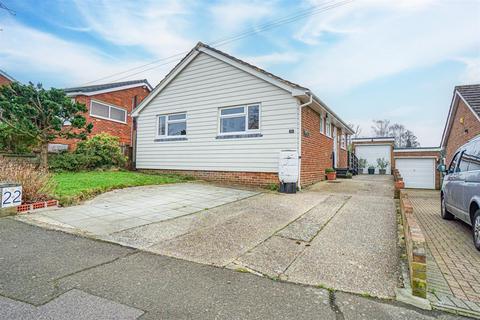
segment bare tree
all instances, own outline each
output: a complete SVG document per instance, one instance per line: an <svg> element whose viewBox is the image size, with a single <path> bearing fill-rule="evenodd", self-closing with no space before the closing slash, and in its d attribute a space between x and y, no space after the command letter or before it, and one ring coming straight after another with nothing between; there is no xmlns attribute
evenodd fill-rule
<svg viewBox="0 0 480 320"><path fill-rule="evenodd" d="M361 125L356 125L352 123L350 123L347 125L351 128L354 133L352 136L354 137L352 138L358 138L361 134L362 130L360 126Z"/></svg>
<svg viewBox="0 0 480 320"><path fill-rule="evenodd" d="M378 137L384 137L388 135L390 126L390 121L385 119L383 120L373 120L372 130L375 136Z"/></svg>
<svg viewBox="0 0 480 320"><path fill-rule="evenodd" d="M419 147L420 145L418 141L417 142L417 138L412 131L408 130L406 130L403 136L403 138L405 142L405 147Z"/></svg>
<svg viewBox="0 0 480 320"><path fill-rule="evenodd" d="M397 123L395 123L389 127L389 135L393 137L395 137L395 145L398 147L404 147L406 142L405 139L405 134L406 130L405 126Z"/></svg>

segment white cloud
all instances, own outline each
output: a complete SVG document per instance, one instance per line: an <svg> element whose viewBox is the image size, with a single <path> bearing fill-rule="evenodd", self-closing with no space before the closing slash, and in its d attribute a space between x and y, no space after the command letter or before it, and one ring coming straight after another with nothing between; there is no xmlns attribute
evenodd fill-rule
<svg viewBox="0 0 480 320"><path fill-rule="evenodd" d="M270 1L252 1L248 2L244 1L233 1L225 1L211 7L210 11L212 15L214 24L217 26L220 33L230 33L244 30L246 24L262 22L262 19L272 15L274 13L272 5Z"/></svg>
<svg viewBox="0 0 480 320"><path fill-rule="evenodd" d="M303 29L297 34L297 38L308 44L320 43L324 32L343 33L335 42L321 50L313 47L309 56L295 73L295 78L301 79L313 69L318 71L321 76L308 78L309 86L320 91L340 92L369 81L415 68L429 66L452 58L478 45L480 24L478 2L451 2L367 0L358 2L330 11L324 15L311 17Z"/></svg>
<svg viewBox="0 0 480 320"><path fill-rule="evenodd" d="M472 58L461 58L455 59L461 62L465 65L465 70L461 76L460 81L464 84L480 83L480 51L478 55L479 56Z"/></svg>
<svg viewBox="0 0 480 320"><path fill-rule="evenodd" d="M76 6L79 12L79 19L84 20L87 27L103 39L120 46L138 46L158 57L163 57L187 50L192 47L196 41L184 35L189 33L184 32L191 14L191 9L188 9L189 1L170 0L164 1L160 4L158 1L150 0L139 3L135 1L94 1L76 0Z"/></svg>
<svg viewBox="0 0 480 320"><path fill-rule="evenodd" d="M9 20L2 23L4 29L0 34L0 55L2 63L2 68L11 71L12 75L21 74L26 75L27 79L36 82L43 82L48 86L70 86L79 84L138 65L139 61L128 61L113 58L91 47L64 40L47 33L42 32ZM50 83L45 83L45 79L57 79Z"/></svg>

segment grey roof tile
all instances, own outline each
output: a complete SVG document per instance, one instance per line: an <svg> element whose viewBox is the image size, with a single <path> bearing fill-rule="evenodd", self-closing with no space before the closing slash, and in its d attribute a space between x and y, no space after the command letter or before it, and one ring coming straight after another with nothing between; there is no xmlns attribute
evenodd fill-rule
<svg viewBox="0 0 480 320"><path fill-rule="evenodd" d="M480 115L480 84L475 84L471 85L466 85L456 86L455 88L459 93L476 113L479 117Z"/></svg>
<svg viewBox="0 0 480 320"><path fill-rule="evenodd" d="M67 93L71 93L76 92L85 93L103 90L113 89L119 87L135 84L143 84L147 85L151 90L151 86L146 79L142 79L140 80L135 80L119 82L102 84L86 86L73 87L69 88L64 88L63 90Z"/></svg>

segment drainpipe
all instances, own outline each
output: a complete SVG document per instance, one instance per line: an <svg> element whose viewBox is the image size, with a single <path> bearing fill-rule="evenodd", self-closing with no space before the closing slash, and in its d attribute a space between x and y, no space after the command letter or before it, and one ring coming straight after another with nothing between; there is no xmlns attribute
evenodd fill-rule
<svg viewBox="0 0 480 320"><path fill-rule="evenodd" d="M302 138L302 109L303 107L311 105L313 101L313 95L309 93L310 97L309 101L305 103L298 106L298 122L299 126L298 135L298 150L299 156L298 175L298 187L300 191L301 189L301 164Z"/></svg>

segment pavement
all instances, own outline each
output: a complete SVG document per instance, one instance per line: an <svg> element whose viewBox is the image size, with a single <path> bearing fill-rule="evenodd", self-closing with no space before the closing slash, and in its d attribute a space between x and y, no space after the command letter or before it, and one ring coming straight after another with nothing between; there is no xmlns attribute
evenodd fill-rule
<svg viewBox="0 0 480 320"><path fill-rule="evenodd" d="M435 190L407 190L413 206L415 215L425 236L428 248L427 257L427 281L429 288L429 298L435 306L440 308L458 310L462 312L466 311L480 317L480 254L476 249L473 244L471 227L458 220L443 220L440 215L440 192Z"/></svg>
<svg viewBox="0 0 480 320"><path fill-rule="evenodd" d="M0 221L0 319L7 319L461 319L454 316L438 312L416 310L404 304L370 298L313 287L272 280L267 278L154 254L57 231L48 230L3 217Z"/></svg>
<svg viewBox="0 0 480 320"><path fill-rule="evenodd" d="M296 194L282 194L274 192L254 193L247 191L215 187L205 184L188 184L148 189L138 188L105 194L84 206L31 215L17 216L21 220L41 225L49 219L66 220L73 211L83 215L102 214L97 220L103 219L103 213L124 210L125 204L142 196L139 202L147 208L149 202L175 198L174 204L179 206L193 205L187 201L194 201L197 208L216 206L189 214L182 213L175 217L117 231L98 232L92 236L96 238L153 253L203 264L245 271L284 281L334 289L383 298L394 298L398 280L398 261L396 216L393 195L392 176L362 175L354 178L320 183ZM88 222L84 234L80 226L76 229L60 228L69 232L91 235L98 226ZM106 216L122 215L131 210L113 213ZM144 211L136 210L140 220ZM87 218L90 222L95 218Z"/></svg>

